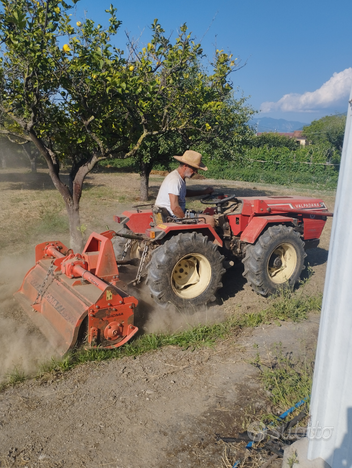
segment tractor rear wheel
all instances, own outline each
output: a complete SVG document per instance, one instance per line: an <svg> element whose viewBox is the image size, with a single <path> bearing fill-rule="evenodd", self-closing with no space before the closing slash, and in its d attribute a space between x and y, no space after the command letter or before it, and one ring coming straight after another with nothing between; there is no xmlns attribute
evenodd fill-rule
<svg viewBox="0 0 352 468"><path fill-rule="evenodd" d="M301 239L300 235L289 226L284 225L270 226L258 239L255 244L247 246L243 263L245 268L243 275L247 280L255 292L264 296L274 293L283 288L293 288L296 283L299 279L304 266L304 258L306 255L304 251L304 243Z"/></svg>
<svg viewBox="0 0 352 468"><path fill-rule="evenodd" d="M222 264L223 257L216 246L200 233L181 233L171 238L153 252L151 260L148 266L147 282L153 299L159 304L165 306L171 303L180 308L188 308L190 312L193 307L201 306L215 300L215 293L222 286L221 279L225 270Z"/></svg>

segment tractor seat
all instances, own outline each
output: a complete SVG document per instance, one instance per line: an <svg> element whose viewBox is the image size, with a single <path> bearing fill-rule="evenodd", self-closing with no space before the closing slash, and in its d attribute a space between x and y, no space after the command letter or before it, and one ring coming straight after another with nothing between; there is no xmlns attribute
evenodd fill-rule
<svg viewBox="0 0 352 468"><path fill-rule="evenodd" d="M167 209L163 207L159 207L155 205L153 208L153 213L154 223L155 221L156 225L161 224L167 222L167 219L171 217L172 216Z"/></svg>

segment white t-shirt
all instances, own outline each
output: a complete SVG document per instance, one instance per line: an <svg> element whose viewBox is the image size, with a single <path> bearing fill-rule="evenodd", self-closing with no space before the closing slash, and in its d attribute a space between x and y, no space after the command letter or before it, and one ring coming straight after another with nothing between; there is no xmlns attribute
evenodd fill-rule
<svg viewBox="0 0 352 468"><path fill-rule="evenodd" d="M182 178L179 173L177 169L172 172L166 176L159 190L157 198L155 204L156 206L166 208L170 214L174 214L171 209L169 194L177 195L179 200L179 204L182 210L185 211L186 203L185 196L186 198L186 182Z"/></svg>

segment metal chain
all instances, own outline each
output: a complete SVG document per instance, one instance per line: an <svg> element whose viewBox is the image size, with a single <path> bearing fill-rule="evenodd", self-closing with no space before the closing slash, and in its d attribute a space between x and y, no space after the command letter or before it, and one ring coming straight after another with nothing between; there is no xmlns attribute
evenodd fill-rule
<svg viewBox="0 0 352 468"><path fill-rule="evenodd" d="M132 241L130 238L126 243L123 251L121 259L124 260L124 258L125 258L127 254L129 249L131 248Z"/></svg>
<svg viewBox="0 0 352 468"><path fill-rule="evenodd" d="M142 255L140 261L136 277L132 282L134 284L139 284L141 280L142 272L142 271L144 267L144 263L145 263L149 248L149 244L145 244Z"/></svg>
<svg viewBox="0 0 352 468"><path fill-rule="evenodd" d="M43 296L47 289L54 279L54 275L53 273L55 265L54 264L54 260L52 260L51 264L45 277L43 281L38 290L38 293L36 298L32 305L38 304L40 299L42 299ZM49 277L51 277L51 281L49 283Z"/></svg>

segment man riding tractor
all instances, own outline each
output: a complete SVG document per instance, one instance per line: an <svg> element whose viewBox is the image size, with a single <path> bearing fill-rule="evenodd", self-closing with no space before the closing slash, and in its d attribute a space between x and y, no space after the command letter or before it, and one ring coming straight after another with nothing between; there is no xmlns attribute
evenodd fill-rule
<svg viewBox="0 0 352 468"><path fill-rule="evenodd" d="M168 175L164 180L159 190L154 209L155 213L160 213L164 222L168 217L181 219L186 217L186 197L202 196L213 193L214 190L211 186L201 190L195 190L187 189L186 184L186 178L192 178L200 169L207 172L207 167L201 162L202 156L200 153L191 150L187 150L182 156L174 156L180 163L179 167ZM206 222L213 227L214 223L213 217L208 215L202 215Z"/></svg>

